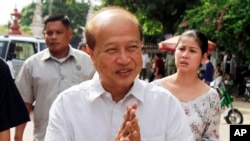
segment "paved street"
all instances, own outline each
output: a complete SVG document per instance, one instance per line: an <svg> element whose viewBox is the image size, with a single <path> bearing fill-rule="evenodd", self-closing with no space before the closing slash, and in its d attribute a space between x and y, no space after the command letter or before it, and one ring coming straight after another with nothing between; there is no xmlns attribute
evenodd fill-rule
<svg viewBox="0 0 250 141"><path fill-rule="evenodd" d="M250 102L247 102L240 99L237 99L234 103L234 107L241 111L243 115L244 119L244 120L243 124L250 124ZM223 113L222 112L221 121L220 132L221 140L219 141L229 141L229 125L227 124L226 123L223 117ZM29 122L27 125L27 129L25 130L24 137L24 141L32 141L32 130L33 126L32 122ZM13 139L13 135L14 131L12 128L12 137Z"/></svg>

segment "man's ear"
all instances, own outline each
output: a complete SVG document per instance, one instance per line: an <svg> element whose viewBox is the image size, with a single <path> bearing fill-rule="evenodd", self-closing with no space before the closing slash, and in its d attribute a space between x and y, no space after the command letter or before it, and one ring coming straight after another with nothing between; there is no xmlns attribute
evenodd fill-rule
<svg viewBox="0 0 250 141"><path fill-rule="evenodd" d="M85 48L86 53L90 55L90 52L92 52L91 48L90 48L86 43Z"/></svg>
<svg viewBox="0 0 250 141"><path fill-rule="evenodd" d="M93 61L93 51L88 45L87 43L86 45L86 51L90 56Z"/></svg>

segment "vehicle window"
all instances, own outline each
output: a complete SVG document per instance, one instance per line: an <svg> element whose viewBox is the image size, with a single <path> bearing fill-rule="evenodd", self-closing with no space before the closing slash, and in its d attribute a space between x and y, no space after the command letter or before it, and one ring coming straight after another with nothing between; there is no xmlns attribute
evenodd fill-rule
<svg viewBox="0 0 250 141"><path fill-rule="evenodd" d="M40 51L41 51L47 48L46 43L39 43L40 45Z"/></svg>
<svg viewBox="0 0 250 141"><path fill-rule="evenodd" d="M17 41L12 41L10 44L10 49L8 55L9 55L13 56L10 58L14 59L15 57L15 59L24 60L28 58L32 55L36 53L35 48L35 43L31 42Z"/></svg>
<svg viewBox="0 0 250 141"><path fill-rule="evenodd" d="M5 54L7 47L8 42L6 41L0 41L0 57L4 59L5 59Z"/></svg>

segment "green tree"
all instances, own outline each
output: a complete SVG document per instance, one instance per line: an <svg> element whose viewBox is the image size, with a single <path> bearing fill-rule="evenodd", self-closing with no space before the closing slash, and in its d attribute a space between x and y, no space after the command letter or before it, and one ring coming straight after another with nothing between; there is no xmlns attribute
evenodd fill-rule
<svg viewBox="0 0 250 141"><path fill-rule="evenodd" d="M75 1L67 2L67 0L53 0L52 7L52 13L61 13L65 14L70 18L71 22L71 26L74 31L74 35L73 38L81 38L82 36L82 27L84 27L86 22L87 14L89 9L89 5L86 3L79 3ZM24 27L26 26L30 27L34 13L35 9L35 3L33 3L23 8L22 13L22 18L20 22L20 25ZM46 17L49 13L49 0L48 0L42 3L42 17Z"/></svg>
<svg viewBox="0 0 250 141"><path fill-rule="evenodd" d="M155 1L149 0L102 0L103 6L113 5L114 6L119 6L123 7L127 9L136 15L140 21L142 25L144 34L146 39L145 41L156 42L163 39L164 38L164 34L169 33L174 33L176 30L180 21L182 20L182 17L185 12L186 9L189 9L196 5L200 4L198 0L190 0L186 2L182 0L153 0Z"/></svg>
<svg viewBox="0 0 250 141"><path fill-rule="evenodd" d="M230 51L234 53L238 58L244 57L248 60L247 64L250 64L250 47L249 49L250 41L249 33L250 25L250 0L224 0L220 1L212 0L202 0L202 6L192 9L187 11L184 17L183 22L188 20L188 24L186 27L180 26L177 32L181 32L188 28L189 29L197 29L203 32L212 40L216 42L219 51Z"/></svg>
<svg viewBox="0 0 250 141"><path fill-rule="evenodd" d="M52 9L53 13L62 13L68 15L71 20L72 26L71 26L74 31L74 33L75 37L79 38L82 37L82 27L86 26L85 25L88 12L89 8L89 5L85 3L78 3L74 1L73 0L70 4L68 3L64 3L59 1L55 1L54 3L53 1L53 5ZM48 5L50 5L46 2L43 7L43 16L49 15L48 14Z"/></svg>
<svg viewBox="0 0 250 141"><path fill-rule="evenodd" d="M35 3L31 3L31 4L22 9L21 14L22 12L22 17L19 24L20 24L20 29L24 32L28 34L31 34L31 30L30 26L32 22L33 14L34 16L35 7Z"/></svg>
<svg viewBox="0 0 250 141"><path fill-rule="evenodd" d="M20 25L23 26L30 26L32 22L33 14L34 16L35 7L35 3L30 3L32 4L28 5L22 9L21 14L22 12L22 17L20 21Z"/></svg>

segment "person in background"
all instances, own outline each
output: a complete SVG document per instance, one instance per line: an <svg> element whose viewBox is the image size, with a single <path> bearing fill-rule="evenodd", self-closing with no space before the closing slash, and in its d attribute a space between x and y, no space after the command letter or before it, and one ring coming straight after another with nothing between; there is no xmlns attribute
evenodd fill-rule
<svg viewBox="0 0 250 141"><path fill-rule="evenodd" d="M142 66L142 70L141 70L139 78L143 80L145 80L147 77L148 66L150 61L149 58L148 53L147 53L145 48L142 48L142 64L143 62Z"/></svg>
<svg viewBox="0 0 250 141"><path fill-rule="evenodd" d="M34 103L34 141L42 141L44 140L47 124L48 122L49 110L54 100L59 94L59 93L72 86L78 84L83 81L91 79L95 73L95 69L91 60L89 56L85 53L70 46L70 41L72 37L72 30L70 27L70 22L69 18L65 15L59 14L51 15L45 20L44 27L44 32L43 32L46 44L48 48L32 56L25 61L18 74L15 81L17 86L29 112L29 114L32 110L32 106ZM21 141L22 139L25 123L16 129L15 135L16 141Z"/></svg>
<svg viewBox="0 0 250 141"><path fill-rule="evenodd" d="M217 58L216 59L216 60L215 64L217 64L215 65L220 64L220 68L222 71L223 61L224 55L223 54L219 54Z"/></svg>
<svg viewBox="0 0 250 141"><path fill-rule="evenodd" d="M223 77L223 72L221 68L221 64L219 63L217 64L216 65L214 70L214 74L213 78L216 78L217 77L216 73L219 71L222 71L222 75Z"/></svg>
<svg viewBox="0 0 250 141"><path fill-rule="evenodd" d="M250 71L246 62L246 58L244 57L239 57L239 64L237 68L237 74L236 81L235 82L239 84L238 91L238 96L242 97L243 95L244 97L245 89L246 89L245 78L250 76L249 73Z"/></svg>
<svg viewBox="0 0 250 141"><path fill-rule="evenodd" d="M175 63L174 56L174 52L169 52L171 53L167 54L166 60L166 64L167 74L166 73L167 76L170 75L174 74L176 71Z"/></svg>
<svg viewBox="0 0 250 141"><path fill-rule="evenodd" d="M180 37L176 47L175 56L175 63L178 71L174 74L158 80L156 80L152 83L156 84L168 90L178 99L182 106L188 118L189 123L196 141L208 140L213 141L219 141L219 128L221 115L220 110L220 99L219 95L215 89L210 87L205 83L197 77L197 72L200 66L206 59L207 52L208 46L208 41L206 36L202 33L196 30L186 30Z"/></svg>
<svg viewBox="0 0 250 141"><path fill-rule="evenodd" d="M225 74L225 78L224 82L226 89L230 92L232 92L234 86L234 82L231 74Z"/></svg>
<svg viewBox="0 0 250 141"><path fill-rule="evenodd" d="M9 58L6 62L9 67L11 74L11 75L13 79L14 80L15 80L15 76L16 72L13 66L12 58L10 61Z"/></svg>
<svg viewBox="0 0 250 141"><path fill-rule="evenodd" d="M10 136L10 128L17 126L30 120L28 112L25 106L24 102L19 93L18 89L17 89L13 79L12 78L9 67L0 57L0 106L0 141L11 141Z"/></svg>
<svg viewBox="0 0 250 141"><path fill-rule="evenodd" d="M214 67L210 60L210 57L212 56L208 55L206 60L205 61L204 65L205 63L205 72L203 77L203 81L209 85L212 80L213 82L214 72Z"/></svg>
<svg viewBox="0 0 250 141"><path fill-rule="evenodd" d="M213 81L211 83L214 88L219 88L223 80L223 73L221 69L217 69L219 70L215 71L215 77Z"/></svg>
<svg viewBox="0 0 250 141"><path fill-rule="evenodd" d="M84 40L85 41L81 41L78 46L78 49L88 54L89 54L89 52L86 47L86 41Z"/></svg>
<svg viewBox="0 0 250 141"><path fill-rule="evenodd" d="M141 27L138 21L134 15L125 9L118 7L106 7L92 15L87 24L85 29L86 33L87 45L90 49L90 56L99 75L91 80L83 82L66 90L59 95L54 102L50 110L49 123L47 129L45 141L79 141L83 140L92 141L138 141L143 140L158 141L193 141L193 136L184 112L176 98L166 90L162 88L139 79L137 76L140 72L142 67L142 53L141 49L143 45L143 36Z"/></svg>
<svg viewBox="0 0 250 141"><path fill-rule="evenodd" d="M227 52L227 53L224 57L223 62L224 74L227 75L225 74L229 74L231 75L233 80L237 79L235 78L236 76L237 64L236 59L232 56L231 52Z"/></svg>
<svg viewBox="0 0 250 141"><path fill-rule="evenodd" d="M7 57L6 62L9 67L11 74L12 77L15 81L16 72L13 65L13 59L17 58L16 57L15 50L15 45L12 41L10 44L10 46Z"/></svg>
<svg viewBox="0 0 250 141"><path fill-rule="evenodd" d="M156 54L152 68L152 70L151 74L149 78L149 82L151 82L155 79L157 79L161 78L165 76L165 64L162 58L162 54L160 53L156 53Z"/></svg>

